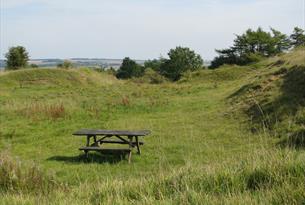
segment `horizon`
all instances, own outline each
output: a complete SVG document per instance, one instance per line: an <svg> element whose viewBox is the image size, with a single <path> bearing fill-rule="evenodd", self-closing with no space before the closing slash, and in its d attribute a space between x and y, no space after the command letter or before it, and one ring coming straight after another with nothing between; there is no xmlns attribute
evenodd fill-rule
<svg viewBox="0 0 305 205"><path fill-rule="evenodd" d="M29 53L31 59L65 59L78 58L101 59L122 59L127 56L133 59L140 60L154 59L162 56L166 57L169 50L177 46L189 47L201 56L206 61L210 61L216 56L215 49L222 49L231 45L235 34L241 34L248 28L255 29L261 26L265 31L272 27L288 35L290 34L296 25L304 30L305 24L305 4L304 0L281 1L271 0L266 1L260 0L231 1L219 0L215 1L209 0L200 1L196 0L187 1L183 0L177 2L172 0L165 2L160 0L154 1L143 1L131 0L127 2L122 0L116 0L111 2L94 0L89 3L78 0L74 1L70 0L63 2L56 0L51 2L46 0L0 0L1 10L0 15L0 59L5 60L4 56L9 47L20 45L25 47Z"/></svg>

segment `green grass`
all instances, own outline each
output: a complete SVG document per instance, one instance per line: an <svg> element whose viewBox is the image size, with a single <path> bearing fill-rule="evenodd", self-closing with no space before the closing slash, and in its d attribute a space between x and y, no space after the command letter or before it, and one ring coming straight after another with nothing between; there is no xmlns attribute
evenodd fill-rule
<svg viewBox="0 0 305 205"><path fill-rule="evenodd" d="M282 97L286 74L303 67L302 49L292 53L245 67L229 67L213 71L202 71L186 74L182 80L177 83L150 84L137 81L119 81L109 75L85 69L75 70L41 69L23 70L5 73L0 76L0 144L5 160L0 159L0 204L131 204L298 204L305 203L305 155L301 142L298 148L287 146L286 132L302 133L304 114L303 104L297 107L298 118L294 118L293 113L281 112L276 105L269 113L249 121L254 99L261 105L264 100L275 101ZM145 138L141 156L134 154L131 164L117 159L92 154L88 163L77 149L85 144L85 138L70 135L80 128L127 129L148 129L152 131L151 135ZM272 115L281 115L278 125L290 122L283 133L277 126L261 127L261 122L272 119ZM269 84L270 89L264 90L255 88L265 86L268 79L283 69L285 65L288 71ZM301 91L296 91L294 99L302 100ZM273 136L272 132L279 132L280 138ZM9 175L10 171L20 175ZM289 109L289 99L285 101ZM38 185L31 186L33 180ZM293 80L301 85L302 81Z"/></svg>

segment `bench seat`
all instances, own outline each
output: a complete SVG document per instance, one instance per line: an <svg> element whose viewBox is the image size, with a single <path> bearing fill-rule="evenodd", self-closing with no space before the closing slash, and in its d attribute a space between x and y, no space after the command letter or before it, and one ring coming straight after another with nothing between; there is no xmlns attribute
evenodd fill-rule
<svg viewBox="0 0 305 205"><path fill-rule="evenodd" d="M119 153L117 152L127 153L131 152L131 149L127 148L108 148L98 147L90 146L88 147L83 147L79 148L79 150L86 151L98 151L108 153Z"/></svg>
<svg viewBox="0 0 305 205"><path fill-rule="evenodd" d="M87 147L82 147L78 149L86 153L86 156L89 151L97 151L103 154L119 154L123 155L128 154L128 160L129 164L131 160L131 156L132 150L129 148L105 148L96 146L91 146Z"/></svg>

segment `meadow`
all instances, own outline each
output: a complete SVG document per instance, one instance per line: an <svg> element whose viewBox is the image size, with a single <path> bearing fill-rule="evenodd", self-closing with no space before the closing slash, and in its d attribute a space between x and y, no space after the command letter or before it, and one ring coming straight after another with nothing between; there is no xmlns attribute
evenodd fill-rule
<svg viewBox="0 0 305 205"><path fill-rule="evenodd" d="M156 84L135 80L118 80L109 74L88 69L28 69L0 73L0 204L305 204L305 171L304 132L305 121L304 97L305 61L304 48L285 54L247 66L228 66L215 70L202 70L187 74L177 83L167 82ZM124 160L92 153L87 160L78 148L85 144L85 138L72 136L73 132L81 128L138 130L147 129L152 131L151 135L144 138L145 144L142 148L142 155L133 155L131 164Z"/></svg>

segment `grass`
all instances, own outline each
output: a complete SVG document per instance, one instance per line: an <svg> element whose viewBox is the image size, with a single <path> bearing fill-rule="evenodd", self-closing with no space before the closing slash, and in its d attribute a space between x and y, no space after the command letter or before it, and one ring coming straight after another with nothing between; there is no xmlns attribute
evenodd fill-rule
<svg viewBox="0 0 305 205"><path fill-rule="evenodd" d="M135 80L127 81L119 81L109 75L85 69L75 70L42 69L24 70L5 73L0 76L0 148L5 151L2 155L5 162L1 161L0 182L0 204L175 204L301 204L305 202L305 193L303 189L305 184L305 154L298 136L302 136L304 110L302 104L296 108L297 117L292 113L284 112L276 106L268 112L262 101L266 100L277 101L285 92L285 83L292 83L288 73L294 72L303 66L302 49L292 53L245 67L227 67L213 71L202 71L186 74L179 83L171 83L151 84ZM145 138L141 156L133 155L132 164L117 159L91 154L88 162L77 149L85 144L85 138L70 136L74 131L81 128L130 129L151 129L152 135ZM285 125L289 121L289 125L284 133L278 126L261 127L261 122L273 120L273 116L279 116L278 125ZM265 115L250 119L254 100L259 105ZM4 170L23 170L17 178L3 174L13 172ZM301 91L295 91L294 99L302 101ZM284 67L289 71L279 75L273 74L282 71ZM37 176L38 180L31 182L31 176ZM277 80L267 81L274 76L277 76ZM272 137L274 132L278 132L279 137ZM298 147L287 144L300 143ZM302 86L302 81L294 81ZM289 100L285 100L289 109ZM269 89L263 90L266 85Z"/></svg>

